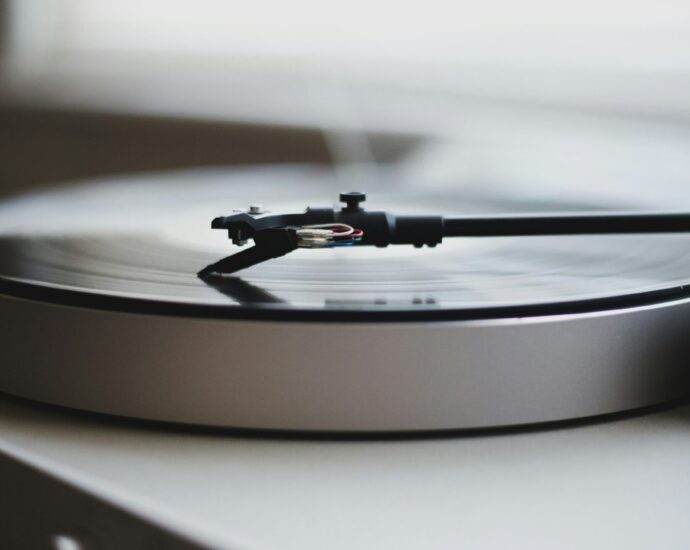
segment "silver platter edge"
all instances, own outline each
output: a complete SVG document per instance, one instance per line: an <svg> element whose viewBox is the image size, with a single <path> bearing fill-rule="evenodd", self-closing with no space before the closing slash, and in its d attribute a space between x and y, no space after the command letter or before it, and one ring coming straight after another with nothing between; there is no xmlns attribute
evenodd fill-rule
<svg viewBox="0 0 690 550"><path fill-rule="evenodd" d="M87 411L142 419L219 427L330 432L400 432L512 426L586 417L633 409L678 399L690 393L688 355L690 344L690 299L591 313L470 321L410 323L324 323L227 320L107 311L0 296L0 321L4 335L0 353L0 391L30 399Z"/></svg>

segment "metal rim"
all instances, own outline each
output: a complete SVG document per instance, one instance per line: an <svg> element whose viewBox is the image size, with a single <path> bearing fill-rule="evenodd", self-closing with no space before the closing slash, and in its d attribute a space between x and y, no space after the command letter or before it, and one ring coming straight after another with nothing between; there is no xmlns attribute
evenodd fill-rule
<svg viewBox="0 0 690 550"><path fill-rule="evenodd" d="M619 310L542 317L431 323L290 323L148 315L70 307L14 298L0 298L0 320L5 328L6 341L0 353L0 391L59 405L121 416L189 424L256 429L345 432L421 431L522 425L584 417L622 411L677 399L688 393L687 319L690 314L690 299Z"/></svg>

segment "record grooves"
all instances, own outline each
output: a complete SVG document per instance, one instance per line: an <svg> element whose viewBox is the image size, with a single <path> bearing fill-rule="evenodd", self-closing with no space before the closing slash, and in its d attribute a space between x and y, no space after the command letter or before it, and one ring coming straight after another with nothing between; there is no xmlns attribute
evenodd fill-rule
<svg viewBox="0 0 690 550"><path fill-rule="evenodd" d="M235 306L186 304L93 294L34 285L18 281L0 278L0 294L28 300L34 300L57 305L88 308L137 314L163 315L217 319L256 320L291 322L348 322L352 323L462 321L517 318L588 313L642 307L690 298L690 285L631 295L580 301L536 305L468 309L409 309L353 310L343 309L333 310L283 309L260 289L252 288L240 278L228 277L223 281L215 281L210 284L240 300L246 295L251 301L252 307L246 308Z"/></svg>

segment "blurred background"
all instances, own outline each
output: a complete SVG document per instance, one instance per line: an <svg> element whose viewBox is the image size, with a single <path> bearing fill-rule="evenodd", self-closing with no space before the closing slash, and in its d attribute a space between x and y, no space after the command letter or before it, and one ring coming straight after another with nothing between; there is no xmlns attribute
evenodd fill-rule
<svg viewBox="0 0 690 550"><path fill-rule="evenodd" d="M355 187L396 178L421 184L508 190L525 184L542 196L578 196L585 191L603 197L626 195L633 199L690 194L690 6L686 0L582 0L575 2L488 0L481 2L358 0L331 2L305 0L236 2L215 0L0 0L0 193L14 193L30 186L101 175L185 167L283 163L332 164Z"/></svg>

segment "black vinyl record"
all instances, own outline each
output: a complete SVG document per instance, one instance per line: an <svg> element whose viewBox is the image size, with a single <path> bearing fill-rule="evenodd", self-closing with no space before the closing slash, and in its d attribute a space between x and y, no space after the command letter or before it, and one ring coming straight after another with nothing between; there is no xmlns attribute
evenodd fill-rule
<svg viewBox="0 0 690 550"><path fill-rule="evenodd" d="M267 318L295 320L440 320L565 313L683 296L690 281L690 235L561 236L494 238L450 238L434 249L400 246L302 250L225 277L202 281L195 275L200 268L237 250L222 231L210 230L211 219L258 202L271 212L300 212L307 206L331 206L343 184L327 169L279 166L250 169L195 170L108 179L42 191L9 200L0 205L0 291L21 296L78 305L158 313L243 318ZM483 188L406 186L388 180L369 186L367 208L401 213L425 213L446 215L617 210L619 204L582 201L535 200L519 189L492 193Z"/></svg>

